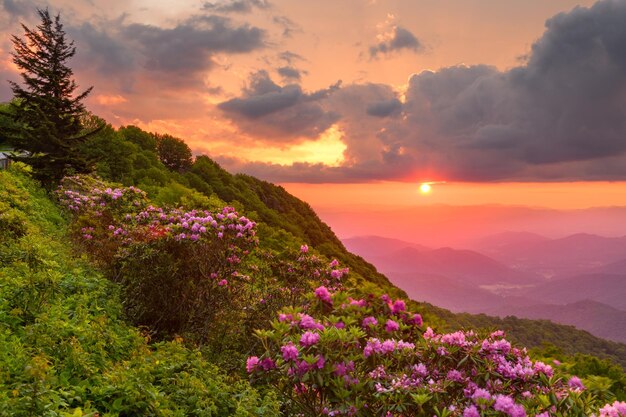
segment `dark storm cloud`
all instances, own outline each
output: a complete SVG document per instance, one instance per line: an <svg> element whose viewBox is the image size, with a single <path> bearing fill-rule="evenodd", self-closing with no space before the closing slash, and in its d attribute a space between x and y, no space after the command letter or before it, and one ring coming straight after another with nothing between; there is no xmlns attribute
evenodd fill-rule
<svg viewBox="0 0 626 417"><path fill-rule="evenodd" d="M146 58L146 67L151 70L169 72L187 71L194 72L209 68L212 64L211 60L212 54L217 52L238 53L250 52L263 46L264 30L246 25L233 27L229 19L217 16L197 16L182 23L172 28L164 28L142 24L131 24L123 28L122 34L127 39L133 41L140 46L140 51Z"/></svg>
<svg viewBox="0 0 626 417"><path fill-rule="evenodd" d="M213 56L217 53L237 54L250 52L264 47L265 32L261 29L245 24L236 25L230 19L218 16L206 16L202 15L189 18L172 27L161 27L137 23L127 24L124 16L115 20L88 22L78 26L69 26L68 33L76 40L79 51L75 59L77 69L94 71L99 75L118 80L123 91L128 92L133 88L134 80L147 77L165 88L199 88L203 86L202 75L214 67Z"/></svg>
<svg viewBox="0 0 626 417"><path fill-rule="evenodd" d="M44 0L0 0L0 32L7 35L11 33L21 33L21 29L17 23L28 23L36 17L38 8L42 9L48 6ZM55 10L51 9L51 13L55 13Z"/></svg>
<svg viewBox="0 0 626 417"><path fill-rule="evenodd" d="M27 17L33 15L35 12L37 7L42 7L41 4L28 1L18 0L2 0L0 3L4 11L13 17Z"/></svg>
<svg viewBox="0 0 626 417"><path fill-rule="evenodd" d="M369 104L366 111L368 115L372 116L381 117L387 117L400 112L402 108L402 103L396 97L391 99L374 102Z"/></svg>
<svg viewBox="0 0 626 417"><path fill-rule="evenodd" d="M371 57L374 58L381 54L385 54L396 51L405 50L419 51L422 47L420 42L415 35L408 30L402 27L396 26L393 29L390 39L380 42L377 44L370 46L369 51Z"/></svg>
<svg viewBox="0 0 626 417"><path fill-rule="evenodd" d="M278 74L286 80L296 81L300 81L302 77L302 75L301 71L293 67L289 66L282 66L284 67L279 67L277 70Z"/></svg>
<svg viewBox="0 0 626 417"><path fill-rule="evenodd" d="M476 181L521 180L528 181L609 180L626 179L626 24L626 2L619 0L603 0L588 8L578 7L569 12L557 15L546 22L546 32L534 44L524 64L505 72L485 65L451 67L434 72L427 71L411 76L402 104L388 85L348 85L330 97L325 105L327 109L343 116L337 123L346 145L344 166L334 168L303 164L291 167L257 164L249 165L235 164L239 170L250 172L278 181L361 181L392 178L417 180L436 177L449 180ZM390 44L375 51L389 51Z"/></svg>
<svg viewBox="0 0 626 417"><path fill-rule="evenodd" d="M324 89L308 93L304 92L300 86L296 84L281 86L272 81L267 71L259 71L251 75L249 85L243 92L242 96L220 103L218 107L225 115L236 123L243 130L263 135L273 135L273 139L279 142L289 141L302 136L315 137L327 129L339 118L338 114L327 110L322 106L322 102L339 89L339 83Z"/></svg>
<svg viewBox="0 0 626 417"><path fill-rule="evenodd" d="M262 9L267 9L271 7L271 4L265 0L225 0L227 1L213 2L204 2L203 9L208 11L220 13L251 13L255 8Z"/></svg>
<svg viewBox="0 0 626 417"><path fill-rule="evenodd" d="M140 68L140 56L130 43L117 32L111 29L122 24L120 20L114 24L108 23L108 31L89 22L84 23L79 26L71 26L67 28L69 36L77 40L77 53L72 62L77 71L94 71L101 76L105 76L109 80L116 80L124 93L131 90L137 72Z"/></svg>
<svg viewBox="0 0 626 417"><path fill-rule="evenodd" d="M410 81L405 108L415 126L429 134L421 136L414 135L407 145L417 149L422 145L436 143L437 150L455 159L458 175L483 178L508 177L544 164L596 160L626 153L626 24L626 1L607 0L595 4L592 8L577 8L569 13L562 13L547 21L545 34L533 46L527 64L507 72L501 72L489 67L461 67L413 76Z"/></svg>

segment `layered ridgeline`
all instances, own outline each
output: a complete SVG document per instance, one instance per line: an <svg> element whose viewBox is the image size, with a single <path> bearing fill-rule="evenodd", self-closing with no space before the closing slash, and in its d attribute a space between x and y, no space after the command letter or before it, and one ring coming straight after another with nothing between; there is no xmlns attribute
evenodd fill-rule
<svg viewBox="0 0 626 417"><path fill-rule="evenodd" d="M392 285L388 279L362 258L349 252L326 224L322 222L308 204L289 194L283 188L247 175L232 175L205 155L192 160L191 152L184 142L167 135L154 135L132 126L115 130L108 126L85 147L87 153L100 160L96 170L103 179L139 187L146 192L157 205L176 205L197 206L203 198L217 199L233 206L257 222L263 247L279 251L285 248L297 248L303 243L309 244L321 254L350 268L351 275L358 284L371 283L392 296L408 298L405 292ZM423 303L414 307L429 321L448 331L464 328L504 329L512 340L529 347L539 347L544 344L553 344L568 354L584 353L613 359L626 368L626 345L603 340L569 326L558 325L547 321L525 320L512 317L501 319L484 315L455 314Z"/></svg>
<svg viewBox="0 0 626 417"><path fill-rule="evenodd" d="M2 326L0 349L0 415L333 415L372 415L556 416L597 414L602 405L624 397L625 376L619 366L595 356L625 361L625 347L567 327L544 322L453 314L432 306L403 301L405 295L362 259L350 254L308 205L275 186L248 176L229 174L207 157L192 158L188 146L176 138L149 134L133 127L114 129L108 126L86 144L82 152L97 160L97 178L90 176L67 177L51 201L18 165L0 174L0 318ZM535 353L532 361L494 329L503 328L514 341L533 347L548 341L555 345ZM599 414L618 415L621 403L614 403Z"/></svg>

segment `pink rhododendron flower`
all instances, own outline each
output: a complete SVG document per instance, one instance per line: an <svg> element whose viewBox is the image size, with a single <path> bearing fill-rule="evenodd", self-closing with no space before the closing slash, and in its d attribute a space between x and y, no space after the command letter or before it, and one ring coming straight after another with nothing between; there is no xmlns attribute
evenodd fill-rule
<svg viewBox="0 0 626 417"><path fill-rule="evenodd" d="M580 379L576 376L572 376L569 380L568 382L568 386L573 390L578 390L580 391L585 390L585 387Z"/></svg>
<svg viewBox="0 0 626 417"><path fill-rule="evenodd" d="M329 303L332 303L331 295L327 288L323 286L321 286L316 289L315 290L315 296L322 301Z"/></svg>
<svg viewBox="0 0 626 417"><path fill-rule="evenodd" d="M366 328L370 326L376 326L378 323L377 319L375 317L369 316L367 317L365 317L362 321L362 327L364 327Z"/></svg>
<svg viewBox="0 0 626 417"><path fill-rule="evenodd" d="M463 410L463 417L480 417L480 415L476 407L477 406L471 405Z"/></svg>
<svg viewBox="0 0 626 417"><path fill-rule="evenodd" d="M399 330L399 326L398 323L390 319L386 321L385 330L388 332L393 332Z"/></svg>
<svg viewBox="0 0 626 417"><path fill-rule="evenodd" d="M252 356L248 358L246 362L246 369L248 373L250 373L254 371L258 365L259 363L259 358L256 356Z"/></svg>
<svg viewBox="0 0 626 417"><path fill-rule="evenodd" d="M406 305L404 301L399 299L397 300L395 300L395 301L391 307L392 313L396 314L402 312L406 310Z"/></svg>
<svg viewBox="0 0 626 417"><path fill-rule="evenodd" d="M293 345L294 344L290 342L286 345L282 346L280 350L281 350L282 356L285 361L296 360L298 357L299 352L297 347Z"/></svg>
<svg viewBox="0 0 626 417"><path fill-rule="evenodd" d="M320 335L318 333L314 333L310 331L308 331L303 334L302 335L300 339L300 344L305 347L311 346L316 344L318 343L320 339Z"/></svg>

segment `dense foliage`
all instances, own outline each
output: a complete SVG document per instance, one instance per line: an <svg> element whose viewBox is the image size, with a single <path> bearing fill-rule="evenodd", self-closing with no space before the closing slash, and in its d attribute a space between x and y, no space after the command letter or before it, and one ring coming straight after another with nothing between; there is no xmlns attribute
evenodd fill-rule
<svg viewBox="0 0 626 417"><path fill-rule="evenodd" d="M59 210L39 188L22 173L0 171L0 416L194 416L236 416L278 415L277 404L271 395L262 395L235 376L228 376L206 360L196 349L186 347L178 340L148 345L144 335L124 322L118 289L84 260L73 255L66 237L66 223Z"/></svg>
<svg viewBox="0 0 626 417"><path fill-rule="evenodd" d="M6 410L20 410L17 415L41 412L52 403L57 416L80 408L80 413L97 412L113 415L193 415L189 410L220 410L211 415L272 415L279 412L271 394L264 397L235 376L244 366L245 356L252 355L247 364L256 384L264 380L280 394L282 413L312 415L460 415L523 415L585 415L612 401L613 392L619 392L622 373L587 370L582 381L569 379L575 367L563 366L555 377L549 367L531 362L525 352L502 340L497 333L480 340L475 332L440 334L422 327L422 316L408 312L412 304L385 296L373 285L356 287L338 261L329 262L305 246L275 252L256 244L260 226L210 197L198 202L218 205L197 211L155 207L143 191L133 186L118 186L90 177L68 177L58 191L58 198L73 217L68 229L76 244L118 285L106 283L85 261L72 257L64 243L65 222L54 206L21 175L2 173L5 206L0 210L5 267L0 272L8 302L3 317L8 317L3 369L12 369L3 388ZM42 238L38 227L50 230L45 245L51 252L43 260L20 252L21 241L31 249L33 237ZM149 346L139 333L121 321L121 305L129 318L163 341ZM50 274L69 270L71 274L50 287ZM478 403L471 398L480 389L487 390L490 398ZM618 402L606 406L606 416L623 406ZM232 374L228 378L210 364L207 358ZM183 344L201 344L204 354ZM203 324L195 309L212 319ZM36 369L36 374L17 372L24 367ZM24 278L14 278L19 264ZM42 325L48 333L33 335ZM258 341L249 337L258 328ZM269 326L268 317L280 317ZM493 352L485 343L499 346ZM32 203L46 206L30 209Z"/></svg>
<svg viewBox="0 0 626 417"><path fill-rule="evenodd" d="M370 264L361 258L348 252L329 227L321 221L309 205L286 192L282 187L245 175L232 175L220 167L216 162L205 156L196 157L189 170L183 173L168 169L161 161L157 150L158 136L130 125L116 130L108 126L86 143L84 151L100 160L97 166L97 173L104 179L138 187L145 191L154 205L196 208L214 210L227 204L234 207L248 218L256 222L261 248L281 253L286 249L297 250L302 241L308 243L322 255L330 259L336 258L341 264L350 268L352 284L355 288L377 288L393 297L406 297L405 293L394 286ZM545 321L526 320L514 318L500 319L483 315L454 314L446 310L425 304L414 306L430 323L452 331L464 328L480 328L503 329L512 340L529 347L536 347L546 342L556 345L569 354L586 353L618 361L626 368L626 346L598 338L570 326L564 326Z"/></svg>
<svg viewBox="0 0 626 417"><path fill-rule="evenodd" d="M58 15L53 19L46 10L38 10L42 22L34 31L24 26L26 41L14 36L14 63L21 69L24 86L13 83L14 101L2 110L0 145L11 141L31 167L19 164L0 175L0 416L268 416L289 415L521 417L626 416L624 371L613 362L586 355L569 356L559 349L572 338L559 340L561 331L573 333L575 340L586 341L575 349L626 360L622 345L588 345L598 339L564 326L540 332L526 323L509 326L518 341L559 342L532 353L545 361L533 361L526 350L508 342L501 331L463 330L445 332L472 320L485 328L495 323L485 316L455 315L433 307L404 300L405 295L364 260L351 254L309 206L275 185L244 175L231 175L206 156L194 157L183 140L127 126L117 130L96 116L86 113L81 102L91 89L74 96L77 87L65 62L75 54L73 43L67 41ZM30 179L29 172L47 186L61 184L54 195L64 212ZM438 331L423 327L423 317ZM98 176L73 175L94 170ZM254 387L243 377L247 370Z"/></svg>
<svg viewBox="0 0 626 417"><path fill-rule="evenodd" d="M72 42L67 40L59 15L52 17L47 9L37 9L41 22L34 30L22 25L25 32L24 39L17 36L12 37L14 49L13 62L21 72L23 85L14 82L10 82L14 96L8 116L12 117L14 124L9 137L11 143L17 150L27 152L16 158L31 165L34 175L46 184L54 184L70 172L88 172L91 168L90 163L79 149L80 144L86 141L87 135L83 130L81 117L85 110L82 101L90 92L91 88L75 96L77 86L72 77L73 73L67 62L77 52Z"/></svg>
<svg viewBox="0 0 626 417"><path fill-rule="evenodd" d="M437 334L431 328L423 329L421 315L408 312L404 300L392 300L387 296L353 299L344 292L331 293L324 287L318 287L307 311L285 310L273 323L272 330L257 332L266 350L261 357L253 356L248 359L248 371L256 378L265 379L279 391L290 415L373 416L461 416L468 417L508 415L512 417L533 416L590 416L597 398L606 391L588 391L578 377L566 380L547 364L531 361L526 351L512 346L500 331L482 337L473 331L459 331L447 334Z"/></svg>

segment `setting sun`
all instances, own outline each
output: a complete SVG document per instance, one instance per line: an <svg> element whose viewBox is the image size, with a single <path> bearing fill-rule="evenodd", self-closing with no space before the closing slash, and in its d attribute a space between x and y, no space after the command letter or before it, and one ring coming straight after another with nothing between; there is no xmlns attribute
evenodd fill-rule
<svg viewBox="0 0 626 417"><path fill-rule="evenodd" d="M428 183L422 183L419 188L421 193L425 194L430 193L432 188L430 184Z"/></svg>

